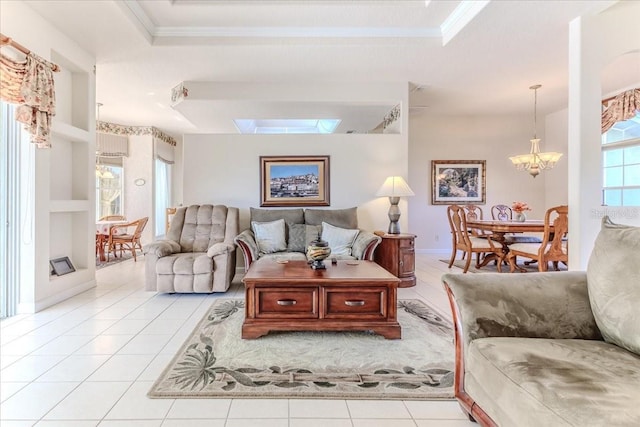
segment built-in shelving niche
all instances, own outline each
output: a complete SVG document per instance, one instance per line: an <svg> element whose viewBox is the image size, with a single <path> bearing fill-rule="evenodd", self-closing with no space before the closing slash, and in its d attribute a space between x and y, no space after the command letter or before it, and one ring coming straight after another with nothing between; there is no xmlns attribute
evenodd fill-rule
<svg viewBox="0 0 640 427"><path fill-rule="evenodd" d="M57 96L56 113L52 125L52 144L49 155L49 259L68 256L77 271L61 276L49 275L51 284L56 288L48 290L62 294L93 280L94 265L93 252L93 212L92 203L94 190L92 181L95 159L95 146L92 140L95 134L89 130L95 123L91 108L94 108L93 81L89 75L90 70L84 70L62 55L54 51L51 57L53 62L60 66L61 71L54 74Z"/></svg>

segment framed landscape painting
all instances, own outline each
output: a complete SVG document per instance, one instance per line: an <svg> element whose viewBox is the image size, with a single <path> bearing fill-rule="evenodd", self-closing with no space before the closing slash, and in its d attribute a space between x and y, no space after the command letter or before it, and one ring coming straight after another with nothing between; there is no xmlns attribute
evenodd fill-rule
<svg viewBox="0 0 640 427"><path fill-rule="evenodd" d="M330 206L329 189L329 156L260 156L261 184L261 201L260 206L272 206L276 207L289 206Z"/></svg>
<svg viewBox="0 0 640 427"><path fill-rule="evenodd" d="M486 197L486 160L432 160L432 204L437 205L474 203L472 204L484 204Z"/></svg>

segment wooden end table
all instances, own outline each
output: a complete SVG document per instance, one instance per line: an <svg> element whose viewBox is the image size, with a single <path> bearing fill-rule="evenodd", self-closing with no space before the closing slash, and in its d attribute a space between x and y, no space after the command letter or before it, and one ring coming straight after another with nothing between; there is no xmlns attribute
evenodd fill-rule
<svg viewBox="0 0 640 427"><path fill-rule="evenodd" d="M412 287L416 285L415 266L415 240L416 236L412 234L389 234L382 231L374 231L376 235L382 238L381 242L374 252L374 261L383 267L392 274L400 279L399 288Z"/></svg>
<svg viewBox="0 0 640 427"><path fill-rule="evenodd" d="M389 339L401 339L401 327L397 320L397 286L400 280L372 261L338 261L336 265L325 259L326 270L314 270L304 261L291 261L280 263L273 259L263 258L252 263L243 280L246 292L245 307L245 318L242 328L242 339L252 339L265 335L271 331L338 331L371 330Z"/></svg>

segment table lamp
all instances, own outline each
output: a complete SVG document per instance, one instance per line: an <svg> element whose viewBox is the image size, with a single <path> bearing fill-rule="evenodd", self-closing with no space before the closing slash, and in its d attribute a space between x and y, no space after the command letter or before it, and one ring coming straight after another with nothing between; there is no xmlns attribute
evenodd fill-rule
<svg viewBox="0 0 640 427"><path fill-rule="evenodd" d="M400 234L400 227L398 221L401 215L400 210L398 205L400 197L411 196L415 195L406 182L401 176L390 176L385 181L376 194L377 197L389 197L390 205L388 213L390 222L388 232L390 234Z"/></svg>

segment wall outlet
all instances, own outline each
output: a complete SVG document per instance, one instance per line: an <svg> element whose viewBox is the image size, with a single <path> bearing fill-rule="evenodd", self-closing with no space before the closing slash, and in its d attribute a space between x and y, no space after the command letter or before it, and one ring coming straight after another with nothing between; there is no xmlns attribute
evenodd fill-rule
<svg viewBox="0 0 640 427"><path fill-rule="evenodd" d="M437 233L435 236L435 241L438 242L439 240L439 236Z"/></svg>

